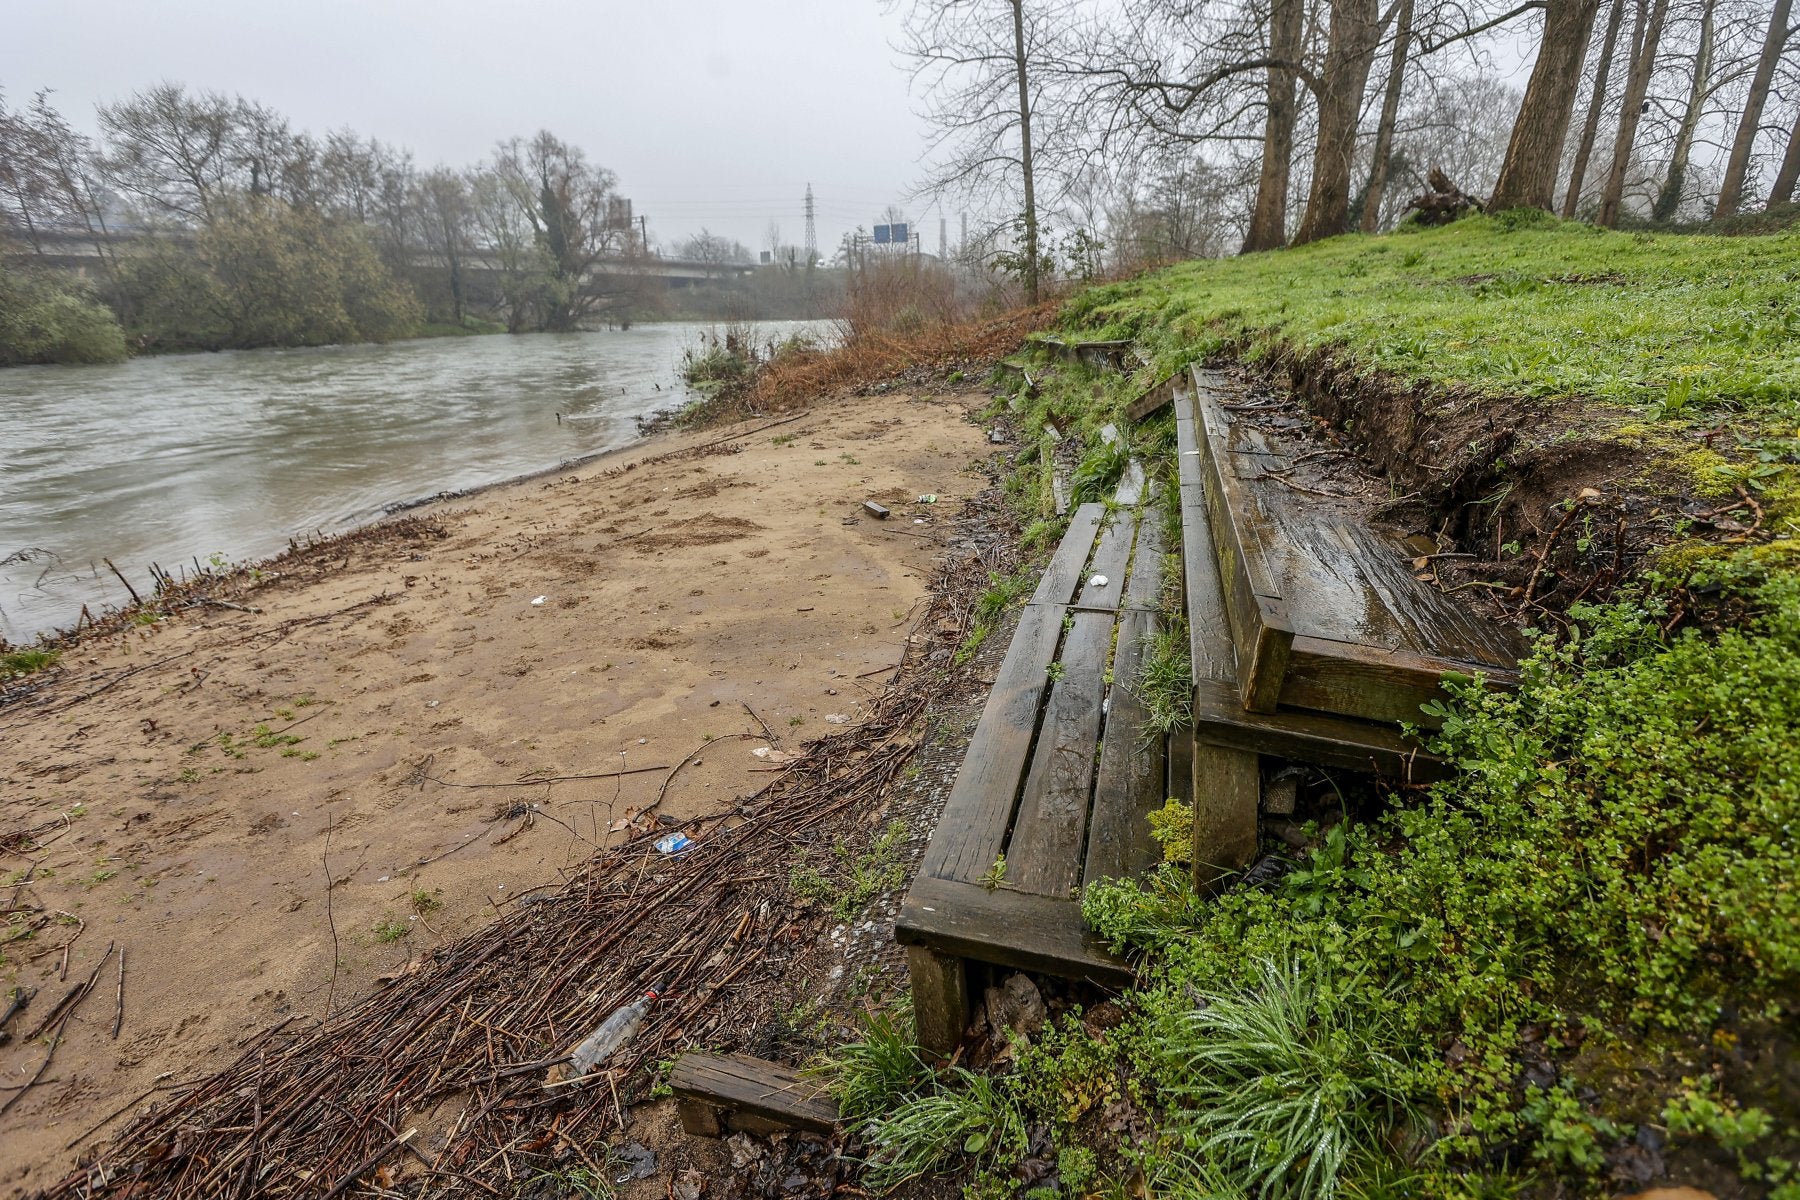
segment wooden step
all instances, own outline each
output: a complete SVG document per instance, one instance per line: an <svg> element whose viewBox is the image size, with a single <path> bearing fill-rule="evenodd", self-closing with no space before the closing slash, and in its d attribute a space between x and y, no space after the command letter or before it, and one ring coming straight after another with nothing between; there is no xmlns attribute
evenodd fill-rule
<svg viewBox="0 0 1800 1200"><path fill-rule="evenodd" d="M1226 411L1233 394L1219 372L1190 371L1200 491L1214 538L1220 584L1235 653L1240 704L1265 715L1284 706L1384 722L1431 723L1419 706L1444 695L1441 683L1445 674L1484 675L1499 686L1515 682L1520 643L1510 631L1483 620L1412 575L1409 548L1333 503L1292 489L1280 478L1297 465L1285 445Z"/></svg>
<svg viewBox="0 0 1800 1200"><path fill-rule="evenodd" d="M692 1136L719 1137L731 1130L766 1135L784 1130L796 1130L828 1136L836 1132L840 1111L820 1080L803 1077L792 1068L763 1059L744 1056L691 1052L678 1058L671 1069L670 1086L676 1098L684 1130Z"/></svg>
<svg viewBox="0 0 1800 1200"><path fill-rule="evenodd" d="M1023 613L937 826L895 922L896 939L906 946L921 1045L948 1054L968 1017L970 961L1118 984L1131 979L1130 965L1106 952L1081 921L1079 893L1090 880L1139 875L1161 857L1148 829L1148 815L1164 802L1166 770L1161 736L1145 736L1147 711L1136 691L1144 639L1156 628L1161 555L1153 513L1088 504L1077 511ZM1128 477L1114 502L1141 489Z"/></svg>

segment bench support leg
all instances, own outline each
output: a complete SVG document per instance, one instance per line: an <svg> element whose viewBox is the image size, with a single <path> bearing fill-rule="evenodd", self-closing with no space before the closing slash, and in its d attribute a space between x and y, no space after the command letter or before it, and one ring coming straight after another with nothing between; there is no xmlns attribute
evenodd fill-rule
<svg viewBox="0 0 1800 1200"><path fill-rule="evenodd" d="M720 1110L702 1100L684 1097L677 1101L677 1110L684 1130L689 1136L712 1138L722 1137L724 1133Z"/></svg>
<svg viewBox="0 0 1800 1200"><path fill-rule="evenodd" d="M920 1047L931 1053L947 1058L955 1049L967 1026L970 1017L966 969L963 959L942 955L924 946L908 946L906 951L912 991L916 1030Z"/></svg>
<svg viewBox="0 0 1800 1200"><path fill-rule="evenodd" d="M1257 849L1257 825L1261 786L1259 759L1255 753L1196 742L1193 755L1194 844L1193 849L1194 886L1202 894L1216 889L1229 875L1250 865Z"/></svg>

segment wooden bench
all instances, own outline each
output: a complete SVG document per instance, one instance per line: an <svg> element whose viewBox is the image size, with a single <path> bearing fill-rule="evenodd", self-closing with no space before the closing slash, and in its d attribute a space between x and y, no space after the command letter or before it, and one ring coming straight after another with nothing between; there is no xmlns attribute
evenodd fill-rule
<svg viewBox="0 0 1800 1200"><path fill-rule="evenodd" d="M1167 385L1177 421L1185 586L1195 680L1194 724L1195 866L1197 886L1211 886L1250 863L1256 853L1262 755L1370 772L1409 783L1440 778L1447 767L1404 737L1399 723L1433 724L1419 706L1442 695L1445 674L1481 675L1504 687L1514 682L1519 645L1511 632L1484 622L1412 574L1412 549L1359 518L1288 484L1296 459L1283 443L1231 415L1226 381L1217 373L1194 369Z"/></svg>
<svg viewBox="0 0 1800 1200"><path fill-rule="evenodd" d="M819 1080L809 1079L780 1064L753 1057L695 1052L682 1055L671 1068L670 1083L685 1132L693 1136L720 1137L728 1130L766 1135L786 1128L829 1136L837 1129L839 1108Z"/></svg>
<svg viewBox="0 0 1800 1200"><path fill-rule="evenodd" d="M961 1037L970 1016L968 961L1122 986L1132 978L1130 965L1107 952L1081 921L1079 895L1093 879L1138 875L1160 858L1146 819L1169 795L1185 791L1185 776L1171 781L1162 737L1145 738L1146 711L1135 693L1144 638L1154 631L1162 552L1155 517L1134 507L1081 506L1023 612L933 837L896 920L896 938L906 946L920 1044L946 1055ZM1136 485L1130 480L1114 503L1136 504Z"/></svg>

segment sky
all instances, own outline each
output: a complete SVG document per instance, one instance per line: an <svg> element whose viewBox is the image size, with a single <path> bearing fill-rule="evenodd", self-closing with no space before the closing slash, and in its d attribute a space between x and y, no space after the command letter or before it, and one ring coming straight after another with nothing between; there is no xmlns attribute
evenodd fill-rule
<svg viewBox="0 0 1800 1200"><path fill-rule="evenodd" d="M814 186L819 247L828 257L845 231L875 224L888 204L899 204L936 235L935 213L905 199L920 170L927 135L889 41L898 17L884 17L876 0L580 0L305 0L6 0L0 7L0 86L15 105L45 86L70 121L92 133L94 106L163 80L246 96L282 111L294 125L317 133L341 127L411 148L420 165L463 165L485 157L496 140L547 128L611 170L658 242L671 244L703 227L762 250L772 220L790 245L803 242L805 188Z"/></svg>

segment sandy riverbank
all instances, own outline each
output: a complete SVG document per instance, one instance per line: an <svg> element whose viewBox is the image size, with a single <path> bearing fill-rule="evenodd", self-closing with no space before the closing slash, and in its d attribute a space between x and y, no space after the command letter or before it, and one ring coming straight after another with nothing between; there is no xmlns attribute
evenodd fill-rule
<svg viewBox="0 0 1800 1200"><path fill-rule="evenodd" d="M64 655L60 679L0 711L0 904L10 907L0 984L38 989L0 1054L0 1149L0 1184L9 1192L42 1186L73 1161L82 1131L154 1085L222 1067L256 1033L294 1014L313 1016L367 994L382 976L494 916L494 905L547 882L626 829L684 759L702 752L670 782L661 809L679 817L756 790L767 778L752 741L706 739L762 731L796 742L851 720L898 653L935 553L934 508L911 503L923 491L956 498L981 484L967 469L985 441L966 416L980 395L822 401L799 420L745 436L739 453L671 454L733 431L660 439L576 470L413 511L389 533L303 556L237 600L262 612L213 609L82 645ZM45 1048L27 1035L73 984L87 979L111 944L126 953L123 1021L114 1041L116 951L38 1084L21 1095ZM889 522L867 519L865 498L893 506Z"/></svg>

